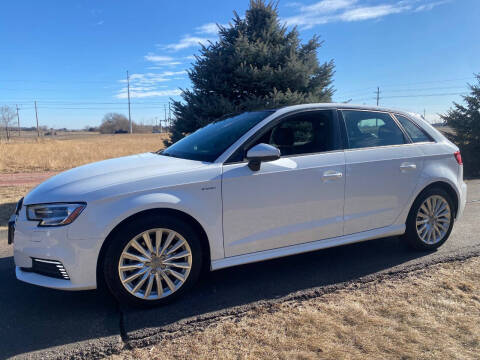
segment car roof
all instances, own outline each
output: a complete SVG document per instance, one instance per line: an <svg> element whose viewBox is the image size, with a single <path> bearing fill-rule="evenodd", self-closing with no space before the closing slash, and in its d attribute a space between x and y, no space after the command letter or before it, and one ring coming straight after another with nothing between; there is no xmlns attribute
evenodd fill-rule
<svg viewBox="0 0 480 360"><path fill-rule="evenodd" d="M414 115L418 116L420 115L402 110L383 107L367 105L360 105L348 103L308 103L310 104L305 104L288 106L276 109L277 114L281 114L299 110L314 109L351 109L364 110L379 111L390 112L407 115Z"/></svg>
<svg viewBox="0 0 480 360"><path fill-rule="evenodd" d="M414 122L418 125L436 140L440 142L444 137L439 131L431 126L420 114L412 112L397 109L367 105L359 105L348 103L311 103L309 104L305 104L289 106L277 109L272 115L276 117L293 112L298 111L312 109L337 109L362 110L379 111L392 113L402 115L414 120Z"/></svg>

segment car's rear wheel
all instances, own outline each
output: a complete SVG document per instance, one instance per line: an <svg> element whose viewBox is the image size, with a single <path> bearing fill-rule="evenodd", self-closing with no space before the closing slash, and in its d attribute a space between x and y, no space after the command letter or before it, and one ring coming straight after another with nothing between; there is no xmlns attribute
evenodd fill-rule
<svg viewBox="0 0 480 360"><path fill-rule="evenodd" d="M104 268L105 280L112 294L122 303L137 306L153 306L168 302L176 298L186 291L198 278L202 265L202 251L197 234L189 224L181 220L168 216L159 216L149 219L141 219L125 225L117 231L105 254Z"/></svg>
<svg viewBox="0 0 480 360"><path fill-rule="evenodd" d="M450 195L444 190L440 188L431 188L421 193L417 198L412 206L406 225L406 232L405 236L410 245L416 249L425 250L434 250L443 244L448 238L452 230L455 216L453 202Z"/></svg>

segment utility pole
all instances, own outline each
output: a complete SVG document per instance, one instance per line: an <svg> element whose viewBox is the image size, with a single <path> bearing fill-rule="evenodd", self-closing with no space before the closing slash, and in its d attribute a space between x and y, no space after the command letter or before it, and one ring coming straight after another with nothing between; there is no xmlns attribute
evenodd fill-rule
<svg viewBox="0 0 480 360"><path fill-rule="evenodd" d="M171 111L170 100L168 103L168 116L170 127L171 125L172 120L171 117Z"/></svg>
<svg viewBox="0 0 480 360"><path fill-rule="evenodd" d="M376 100L376 105L379 106L380 92L380 90L378 86L377 85Z"/></svg>
<svg viewBox="0 0 480 360"><path fill-rule="evenodd" d="M17 116L18 128L18 132L20 138L21 132L20 127L20 123L19 112L18 105L16 105Z"/></svg>
<svg viewBox="0 0 480 360"><path fill-rule="evenodd" d="M129 131L131 135L133 132L133 130L131 118L131 111L130 98L130 94L129 77L129 73L127 69L127 85L128 103L128 109L129 127Z"/></svg>
<svg viewBox="0 0 480 360"><path fill-rule="evenodd" d="M169 124L168 123L167 118L167 113L166 106L164 103L164 115L165 123Z"/></svg>
<svg viewBox="0 0 480 360"><path fill-rule="evenodd" d="M37 128L37 138L39 138L40 134L39 129L38 116L37 107L37 103L38 102L34 101L35 107L36 122Z"/></svg>

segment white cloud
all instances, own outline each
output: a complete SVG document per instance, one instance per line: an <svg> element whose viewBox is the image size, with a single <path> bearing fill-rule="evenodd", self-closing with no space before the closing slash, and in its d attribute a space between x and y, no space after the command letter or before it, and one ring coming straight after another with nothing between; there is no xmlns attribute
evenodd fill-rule
<svg viewBox="0 0 480 360"><path fill-rule="evenodd" d="M372 5L365 0L322 0L310 5L297 6L298 10L298 14L282 19L288 26L298 26L302 29L308 29L315 26L331 22L342 22L363 21L373 19L378 19L393 14L397 14L407 12L413 12L428 11L439 5L447 2L451 0L441 0L437 1L427 0L399 0L394 2Z"/></svg>
<svg viewBox="0 0 480 360"><path fill-rule="evenodd" d="M173 61L173 58L169 56L164 56L156 55L148 54L150 55L146 55L145 58L147 61L158 62L168 62Z"/></svg>
<svg viewBox="0 0 480 360"><path fill-rule="evenodd" d="M217 23L211 22L197 27L194 30L195 35L185 34L178 42L169 44L165 46L159 45L160 48L169 50L173 51L177 51L201 45L207 45L211 41L216 41L218 34L218 27ZM221 26L228 26L228 24L218 24Z"/></svg>
<svg viewBox="0 0 480 360"><path fill-rule="evenodd" d="M166 71L159 73L135 73L130 75L130 84L140 84L144 85L148 84L149 85L167 81L172 80L168 77L179 75L184 75L188 73L184 70L180 71ZM123 79L118 81L125 84L127 79Z"/></svg>
<svg viewBox="0 0 480 360"><path fill-rule="evenodd" d="M432 10L435 7L449 2L452 0L441 0L443 1L438 1L420 5L415 9L415 12L428 11Z"/></svg>
<svg viewBox="0 0 480 360"><path fill-rule="evenodd" d="M216 35L218 32L218 28L217 24L212 22L213 23L208 23L200 26L195 29L197 33L202 34Z"/></svg>
<svg viewBox="0 0 480 360"><path fill-rule="evenodd" d="M145 54L144 59L147 61L154 63L156 67L167 66L173 66L181 64L181 62L172 57L168 56L157 55L150 53L146 55Z"/></svg>
<svg viewBox="0 0 480 360"><path fill-rule="evenodd" d="M180 80L185 78L178 76L187 74L187 71L165 71L160 73L135 73L130 75L130 97L133 98L158 97L165 96L176 96L180 94L180 90L177 89L163 90L158 89L166 87L163 83L173 80ZM128 93L126 85L126 78L118 81L123 84L123 88L119 90L115 97L119 99L124 99L128 97Z"/></svg>
<svg viewBox="0 0 480 360"><path fill-rule="evenodd" d="M164 47L167 48L165 49L176 51L191 47L198 46L199 44L206 45L207 45L209 41L213 40L212 38L208 37L204 37L185 35L179 42L170 44Z"/></svg>
<svg viewBox="0 0 480 360"><path fill-rule="evenodd" d="M378 18L383 17L388 15L403 12L409 9L406 7L391 5L379 5L377 6L361 7L348 10L343 13L338 18L343 21L359 21Z"/></svg>
<svg viewBox="0 0 480 360"><path fill-rule="evenodd" d="M284 6L287 7L299 7L303 6L303 4L298 2L287 2L289 3L285 3Z"/></svg>
<svg viewBox="0 0 480 360"><path fill-rule="evenodd" d="M330 13L338 10L347 8L351 6L357 2L357 0L323 0L318 2L311 5L305 6L301 6L300 9L303 12L314 12L317 14L321 14Z"/></svg>

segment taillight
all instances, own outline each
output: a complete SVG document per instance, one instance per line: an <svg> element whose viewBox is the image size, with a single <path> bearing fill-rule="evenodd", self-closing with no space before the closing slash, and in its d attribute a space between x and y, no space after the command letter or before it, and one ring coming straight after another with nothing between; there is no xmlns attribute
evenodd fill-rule
<svg viewBox="0 0 480 360"><path fill-rule="evenodd" d="M460 151L458 151L454 153L454 156L456 160L459 165L463 165L462 159Z"/></svg>

